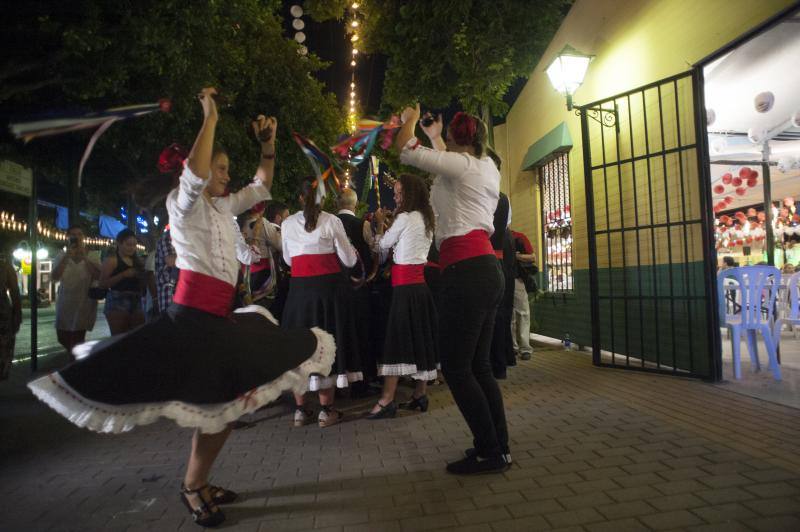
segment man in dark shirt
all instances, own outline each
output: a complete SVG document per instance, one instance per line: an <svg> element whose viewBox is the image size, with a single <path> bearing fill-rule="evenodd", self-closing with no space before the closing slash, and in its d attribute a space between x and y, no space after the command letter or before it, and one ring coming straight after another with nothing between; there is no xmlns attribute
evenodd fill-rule
<svg viewBox="0 0 800 532"><path fill-rule="evenodd" d="M373 237L369 223L355 215L358 198L354 190L346 188L340 195L338 201L339 210L337 215L342 222L348 238L357 251L361 261L350 269L349 276L355 278L368 277L372 271L374 264L374 260L369 241ZM356 308L357 330L364 380L351 385L351 397L361 397L373 394L373 388L369 386L369 382L377 377L377 356L370 348L370 319L371 311L369 286L364 285L354 289L352 294L353 302Z"/></svg>

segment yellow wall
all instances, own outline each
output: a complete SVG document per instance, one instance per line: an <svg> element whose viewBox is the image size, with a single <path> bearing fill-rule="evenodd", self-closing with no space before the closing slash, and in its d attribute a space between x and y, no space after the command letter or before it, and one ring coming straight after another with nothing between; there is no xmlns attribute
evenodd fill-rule
<svg viewBox="0 0 800 532"><path fill-rule="evenodd" d="M574 239L574 265L575 269L588 268L584 182L580 125L579 118L566 110L564 97L552 89L544 70L566 43L585 53L595 55L583 84L575 94L575 103L590 103L689 70L692 65L794 2L786 0L577 0L552 41L508 115L505 123L494 129L496 149L503 159L503 190L510 194L513 213L512 227L527 234L536 247L541 247L539 214L535 171L521 171L521 164L529 146L562 122L567 122L574 145L569 155ZM689 242L690 260L698 260L703 256L698 232ZM690 174L685 179L696 178L696 169L683 160L683 165ZM688 207L693 217L698 213L697 195ZM620 266L616 261L607 259L598 266ZM664 185L676 192L673 184ZM692 124L688 120L682 127Z"/></svg>

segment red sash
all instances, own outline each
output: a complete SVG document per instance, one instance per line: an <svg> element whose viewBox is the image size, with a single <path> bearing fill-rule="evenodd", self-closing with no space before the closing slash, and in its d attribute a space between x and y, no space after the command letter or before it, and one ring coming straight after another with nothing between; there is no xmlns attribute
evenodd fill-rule
<svg viewBox="0 0 800 532"><path fill-rule="evenodd" d="M474 230L464 235L447 238L440 244L440 264L442 269L454 263L478 256L489 255L494 255L494 251L491 244L487 233L483 230Z"/></svg>
<svg viewBox="0 0 800 532"><path fill-rule="evenodd" d="M498 250L494 250L494 253L497 258L501 260L504 258L504 253L502 249Z"/></svg>
<svg viewBox="0 0 800 532"><path fill-rule="evenodd" d="M391 270L392 287L398 286L416 284L425 284L424 272L425 264L393 264Z"/></svg>
<svg viewBox="0 0 800 532"><path fill-rule="evenodd" d="M219 316L225 317L230 313L235 292L235 287L215 277L184 269L180 274L173 298L174 303L193 308Z"/></svg>
<svg viewBox="0 0 800 532"><path fill-rule="evenodd" d="M251 274L264 270L270 270L270 263L269 258L262 258L259 262L250 265L250 270ZM244 272L245 268L243 264L242 271Z"/></svg>
<svg viewBox="0 0 800 532"><path fill-rule="evenodd" d="M300 255L292 257L291 274L294 277L305 277L318 276L341 272L341 267L338 261L336 253L331 253L327 254L314 254Z"/></svg>

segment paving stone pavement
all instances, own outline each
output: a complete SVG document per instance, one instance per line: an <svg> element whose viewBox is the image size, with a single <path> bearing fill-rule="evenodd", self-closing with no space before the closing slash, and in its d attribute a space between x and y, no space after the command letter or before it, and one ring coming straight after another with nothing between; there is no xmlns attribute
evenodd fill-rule
<svg viewBox="0 0 800 532"><path fill-rule="evenodd" d="M393 420L369 421L357 417L370 406L370 401L340 401L350 420L332 428L291 428L291 415L287 407L276 406L247 417L252 426L234 431L213 472L213 481L241 492L241 501L224 509L228 518L222 528L239 531L323 531L327 532L444 530L505 532L539 530L621 531L626 530L800 530L800 411L732 393L720 387L689 379L593 367L588 354L539 348L534 358L509 370L509 379L502 384L508 415L514 466L504 474L465 478L448 475L443 466L472 444L469 433L445 386L432 388L429 412L402 415ZM28 373L16 367L13 381L0 385L0 531L74 530L133 531L198 530L177 498L191 432L164 421L118 436L100 435L76 428L33 399L23 386Z"/></svg>

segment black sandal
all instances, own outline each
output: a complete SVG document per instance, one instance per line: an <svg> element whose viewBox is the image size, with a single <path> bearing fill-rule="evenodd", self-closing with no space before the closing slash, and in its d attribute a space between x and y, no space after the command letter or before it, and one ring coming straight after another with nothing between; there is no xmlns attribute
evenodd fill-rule
<svg viewBox="0 0 800 532"><path fill-rule="evenodd" d="M211 494L212 498L212 502L217 505L229 504L235 501L238 497L237 493L218 486L210 485L209 483L209 490Z"/></svg>
<svg viewBox="0 0 800 532"><path fill-rule="evenodd" d="M225 521L225 514L218 508L213 500L206 500L202 492L206 489L211 487L207 484L197 489L192 490L188 488L182 483L180 493L182 501L190 512L195 524L205 527L214 527ZM189 501L187 495L196 495L200 500L201 504L199 508L195 508Z"/></svg>
<svg viewBox="0 0 800 532"><path fill-rule="evenodd" d="M399 406L401 409L414 411L414 410L418 409L423 413L427 411L429 406L429 401L427 395L423 395L419 397L414 397L412 394L412 400L408 402L401 403Z"/></svg>

